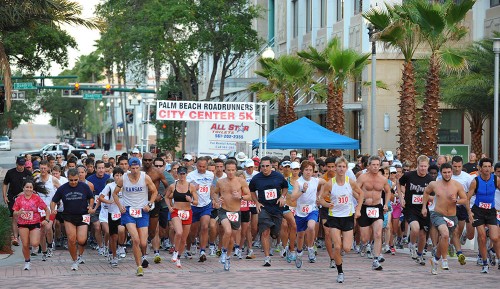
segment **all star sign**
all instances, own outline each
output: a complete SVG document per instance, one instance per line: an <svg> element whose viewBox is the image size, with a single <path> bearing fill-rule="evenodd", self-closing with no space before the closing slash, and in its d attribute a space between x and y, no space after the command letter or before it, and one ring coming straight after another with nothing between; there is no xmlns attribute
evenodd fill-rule
<svg viewBox="0 0 500 289"><path fill-rule="evenodd" d="M233 102L229 103L219 102L206 102L184 101L175 101L157 100L156 120L197 121L210 121L241 122L255 122L255 103L247 102Z"/></svg>

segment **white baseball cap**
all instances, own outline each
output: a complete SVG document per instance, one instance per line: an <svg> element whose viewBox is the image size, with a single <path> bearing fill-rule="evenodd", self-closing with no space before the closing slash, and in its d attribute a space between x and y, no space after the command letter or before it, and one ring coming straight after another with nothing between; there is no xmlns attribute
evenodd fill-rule
<svg viewBox="0 0 500 289"><path fill-rule="evenodd" d="M243 167L247 168L252 167L254 167L254 161L250 159L248 160L247 160L243 163Z"/></svg>
<svg viewBox="0 0 500 289"><path fill-rule="evenodd" d="M241 162L245 161L247 158L246 154L243 152L239 152L236 157L237 160Z"/></svg>
<svg viewBox="0 0 500 289"><path fill-rule="evenodd" d="M183 159L186 160L190 161L194 159L193 158L191 154L186 154Z"/></svg>
<svg viewBox="0 0 500 289"><path fill-rule="evenodd" d="M297 162L292 162L290 166L292 170L295 169L300 169L300 164Z"/></svg>
<svg viewBox="0 0 500 289"><path fill-rule="evenodd" d="M132 151L132 154L137 153L139 153L139 150L136 148L135 147Z"/></svg>

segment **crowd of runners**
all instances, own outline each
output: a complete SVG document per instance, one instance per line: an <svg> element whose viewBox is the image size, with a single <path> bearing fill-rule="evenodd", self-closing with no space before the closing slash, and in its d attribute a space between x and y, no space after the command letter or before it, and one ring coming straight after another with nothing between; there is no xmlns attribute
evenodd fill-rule
<svg viewBox="0 0 500 289"><path fill-rule="evenodd" d="M315 263L319 247L325 247L331 262L325 266L338 270L337 282L344 283L343 256L352 251L370 260L372 270L383 270L384 254L397 254L396 250L407 246L415 263L424 266L429 263L431 274L438 274L438 268L449 270L448 256L457 257L459 265L466 265L466 259L461 248L467 240L478 239L477 261L482 273L488 273L491 266L500 268L500 243L499 234L500 214L500 165L485 157L476 162L476 156L471 154L466 164L460 156L431 158L419 155L415 166L400 162L391 151L372 156L360 155L355 163L349 163L345 157L302 157L294 150L282 159L267 156L249 158L242 152L231 158L221 155L198 157L186 154L177 162L170 154L139 153L136 149L129 155L125 153L112 158L105 154L98 160L92 153L79 159L72 155L38 158L25 157L17 159L16 166L7 172L3 185L3 197L12 214L13 246L23 245L24 270L31 270L31 257L41 253L43 262L52 256L55 249L67 249L72 260L71 271L85 263L85 249L89 246L108 259L110 266L116 267L127 254L132 254L137 265L136 276L143 276L151 258L154 263L169 262L182 269L181 259L197 258L199 262L207 262L207 256L218 256L224 270L230 271L232 259L254 259L256 247L264 253L263 267L272 266L271 257L284 259L300 269L305 262ZM168 250L170 254L161 254L162 250ZM430 253L426 260L425 253L428 249Z"/></svg>

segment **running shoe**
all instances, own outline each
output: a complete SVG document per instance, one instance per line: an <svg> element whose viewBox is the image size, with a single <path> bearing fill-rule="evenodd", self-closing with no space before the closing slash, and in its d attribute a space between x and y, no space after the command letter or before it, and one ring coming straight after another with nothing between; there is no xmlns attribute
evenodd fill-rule
<svg viewBox="0 0 500 289"><path fill-rule="evenodd" d="M176 262L178 259L178 252L176 251L174 251L172 256L171 259L172 262Z"/></svg>
<svg viewBox="0 0 500 289"><path fill-rule="evenodd" d="M460 237L460 241L461 245L465 245L465 244L467 240L467 233L465 229L464 229Z"/></svg>
<svg viewBox="0 0 500 289"><path fill-rule="evenodd" d="M52 257L53 255L53 251L54 249L50 247L49 247L47 251L47 257Z"/></svg>
<svg viewBox="0 0 500 289"><path fill-rule="evenodd" d="M316 261L316 251L313 249L308 249L308 254L309 262L311 263L315 263Z"/></svg>
<svg viewBox="0 0 500 289"><path fill-rule="evenodd" d="M377 258L380 264L381 263L385 261L385 259L382 254L381 255L377 257Z"/></svg>
<svg viewBox="0 0 500 289"><path fill-rule="evenodd" d="M391 255L395 255L396 253L396 251L394 247L391 247L390 249Z"/></svg>
<svg viewBox="0 0 500 289"><path fill-rule="evenodd" d="M339 273L336 280L338 284L339 283L344 283L344 273Z"/></svg>
<svg viewBox="0 0 500 289"><path fill-rule="evenodd" d="M285 256L287 262L290 263L293 261L295 261L297 257L297 253L294 251L291 252L289 251L286 256L286 258Z"/></svg>
<svg viewBox="0 0 500 289"><path fill-rule="evenodd" d="M40 260L45 261L47 260L47 254L45 253L42 254L42 259Z"/></svg>
<svg viewBox="0 0 500 289"><path fill-rule="evenodd" d="M220 263L225 264L227 257L227 252L222 252L222 253L220 257Z"/></svg>
<svg viewBox="0 0 500 289"><path fill-rule="evenodd" d="M254 241L252 246L257 248L261 248L261 242L259 241Z"/></svg>
<svg viewBox="0 0 500 289"><path fill-rule="evenodd" d="M391 252L391 248L387 245L385 245L384 248L384 250L383 250L385 254L390 254Z"/></svg>
<svg viewBox="0 0 500 289"><path fill-rule="evenodd" d="M117 267L118 265L118 258L114 257L114 259L113 257L110 263L112 267Z"/></svg>
<svg viewBox="0 0 500 289"><path fill-rule="evenodd" d="M487 265L483 265L482 268L481 273L483 273L487 274L489 271L489 266Z"/></svg>
<svg viewBox="0 0 500 289"><path fill-rule="evenodd" d="M417 249L413 246L411 246L410 250L410 254L412 259L416 260L418 256L416 250Z"/></svg>
<svg viewBox="0 0 500 289"><path fill-rule="evenodd" d="M431 272L432 275L437 275L438 265L438 261L436 261L434 257L432 258L430 258Z"/></svg>
<svg viewBox="0 0 500 289"><path fill-rule="evenodd" d="M192 259L192 254L190 252L186 251L184 253L184 258L188 259Z"/></svg>
<svg viewBox="0 0 500 289"><path fill-rule="evenodd" d="M448 249L448 255L451 257L456 257L456 251L454 246L452 245L450 245Z"/></svg>
<svg viewBox="0 0 500 289"><path fill-rule="evenodd" d="M79 264L85 264L85 262L84 258L80 255L80 257L79 255L76 262Z"/></svg>
<svg viewBox="0 0 500 289"><path fill-rule="evenodd" d="M137 276L143 276L144 274L143 268L144 267L140 266L137 268L136 275Z"/></svg>
<svg viewBox="0 0 500 289"><path fill-rule="evenodd" d="M255 257L253 249L249 249L247 254L246 259L254 259Z"/></svg>
<svg viewBox="0 0 500 289"><path fill-rule="evenodd" d="M478 255L477 258L476 265L479 266L483 266L483 262L481 257Z"/></svg>
<svg viewBox="0 0 500 289"><path fill-rule="evenodd" d="M25 270L29 271L31 268L31 263L29 262L25 262L23 270Z"/></svg>
<svg viewBox="0 0 500 289"><path fill-rule="evenodd" d="M178 268L182 268L181 262L180 259L181 258L177 259L176 263L176 267Z"/></svg>
<svg viewBox="0 0 500 289"><path fill-rule="evenodd" d="M366 245L361 245L360 250L360 255L361 257L365 257L366 255Z"/></svg>
<svg viewBox="0 0 500 289"><path fill-rule="evenodd" d="M270 267L271 265L271 260L270 256L266 256L264 261L264 265L262 266L266 267Z"/></svg>
<svg viewBox="0 0 500 289"><path fill-rule="evenodd" d="M225 271L229 271L230 269L230 258L228 258L230 257L226 258L224 265L224 269Z"/></svg>
<svg viewBox="0 0 500 289"><path fill-rule="evenodd" d="M216 256L216 250L214 245L210 245L209 248L209 256Z"/></svg>
<svg viewBox="0 0 500 289"><path fill-rule="evenodd" d="M331 259L330 262L330 268L335 269L336 267L335 260Z"/></svg>
<svg viewBox="0 0 500 289"><path fill-rule="evenodd" d="M417 256L416 263L421 265L424 266L425 264L424 258L421 254L421 256ZM443 261L444 263L444 260Z"/></svg>
<svg viewBox="0 0 500 289"><path fill-rule="evenodd" d="M287 254L288 250L288 246L285 246L285 247L281 249L280 254L281 258L284 258Z"/></svg>
<svg viewBox="0 0 500 289"><path fill-rule="evenodd" d="M77 271L79 266L77 261L73 263L71 267L72 272L73 271Z"/></svg>
<svg viewBox="0 0 500 289"><path fill-rule="evenodd" d="M142 268L148 268L149 264L148 259L147 261L147 256L145 255L143 256L142 257Z"/></svg>
<svg viewBox="0 0 500 289"><path fill-rule="evenodd" d="M157 264L161 263L162 260L160 255L159 253L155 253L153 261L155 261L153 262Z"/></svg>
<svg viewBox="0 0 500 289"><path fill-rule="evenodd" d="M488 256L490 263L491 266L495 266L496 264L496 254L491 250L493 249L489 249L488 252Z"/></svg>
<svg viewBox="0 0 500 289"><path fill-rule="evenodd" d="M205 262L207 259L205 251L201 251L200 254L200 256L198 262Z"/></svg>
<svg viewBox="0 0 500 289"><path fill-rule="evenodd" d="M242 258L242 250L238 248L236 253L236 257L241 260Z"/></svg>
<svg viewBox="0 0 500 289"><path fill-rule="evenodd" d="M464 254L460 253L462 254L458 254L458 260L460 264L461 265L465 265L466 263L466 256L465 258Z"/></svg>
<svg viewBox="0 0 500 289"><path fill-rule="evenodd" d="M11 239L11 241L12 245L17 246L19 246L19 242L17 237L12 236Z"/></svg>
<svg viewBox="0 0 500 289"><path fill-rule="evenodd" d="M119 257L123 259L124 258L126 257L126 253L125 248L126 247L120 246Z"/></svg>
<svg viewBox="0 0 500 289"><path fill-rule="evenodd" d="M297 253L296 257L295 264L297 268L301 268L303 262L302 261L303 251L299 252L301 253Z"/></svg>
<svg viewBox="0 0 500 289"><path fill-rule="evenodd" d="M442 270L449 270L448 260L446 259L442 259L441 262L441 266Z"/></svg>
<svg viewBox="0 0 500 289"><path fill-rule="evenodd" d="M373 263L372 264L372 269L375 270L379 271L383 269L378 260L379 259L374 259Z"/></svg>

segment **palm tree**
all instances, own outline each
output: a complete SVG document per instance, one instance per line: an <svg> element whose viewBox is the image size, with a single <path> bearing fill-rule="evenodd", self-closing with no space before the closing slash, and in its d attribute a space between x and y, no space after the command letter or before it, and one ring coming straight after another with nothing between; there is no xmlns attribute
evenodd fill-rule
<svg viewBox="0 0 500 289"><path fill-rule="evenodd" d="M77 3L73 1L63 0L44 0L36 1L32 0L20 1L8 1L2 0L0 6L0 68L3 72L3 80L5 88L7 112L10 110L11 102L11 95L12 87L10 61L5 49L2 36L19 31L23 29L28 29L36 34L37 27L42 24L58 25L67 23L68 24L82 25L86 27L92 28L96 27L96 23L79 17L82 7Z"/></svg>
<svg viewBox="0 0 500 289"><path fill-rule="evenodd" d="M260 100L266 101L275 100L278 104L278 121L277 126L279 127L294 121L297 119L295 111L295 95L301 91L306 93L314 89L312 77L313 71L311 67L296 56L284 55L276 59L259 59L262 69L254 73L267 79L267 84L261 83L252 83L249 88L256 93Z"/></svg>
<svg viewBox="0 0 500 289"><path fill-rule="evenodd" d="M448 1L444 4L431 3L425 0L416 0L411 3L414 8L414 13L409 14L410 20L418 26L420 35L429 47L431 51L429 70L426 77L426 84L424 104L423 103L422 132L420 135L420 145L421 149L420 153L430 156L436 155L437 147L438 131L440 120L439 102L440 98L440 78L439 74L442 66L448 69L457 70L462 70L466 68L467 64L466 60L461 56L450 49L446 49L445 45L451 42L457 42L467 35L468 28L461 24L468 11L472 8L476 1L474 0L466 0L460 1L456 5L454 1Z"/></svg>
<svg viewBox="0 0 500 289"><path fill-rule="evenodd" d="M390 6L386 3L386 10L372 9L362 15L375 27L378 32L375 37L390 47L400 51L403 57L402 82L400 87L399 120L399 145L401 152L400 160L409 162L416 165L417 151L416 145L417 141L417 124L416 101L415 74L414 67L412 60L416 50L421 42L418 37L416 25L408 20L408 15L412 13L411 6L406 4Z"/></svg>
<svg viewBox="0 0 500 289"><path fill-rule="evenodd" d="M317 69L319 73L325 76L327 80L327 99L326 128L334 132L341 134L345 134L343 102L343 95L345 83L348 79L353 79L361 74L362 70L366 67L370 54L361 54L351 49L343 49L339 38L334 38L329 42L327 46L323 51L319 52L313 47L309 47L309 51L304 51L298 52L298 55L304 59Z"/></svg>

